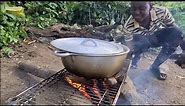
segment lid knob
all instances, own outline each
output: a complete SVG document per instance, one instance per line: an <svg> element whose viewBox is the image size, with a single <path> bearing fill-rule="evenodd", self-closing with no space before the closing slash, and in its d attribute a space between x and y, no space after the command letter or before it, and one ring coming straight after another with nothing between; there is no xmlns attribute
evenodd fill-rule
<svg viewBox="0 0 185 106"><path fill-rule="evenodd" d="M80 45L89 46L97 47L97 43L92 39L89 38L85 39L80 43ZM94 44L92 45L88 45L87 41L88 42L92 42Z"/></svg>

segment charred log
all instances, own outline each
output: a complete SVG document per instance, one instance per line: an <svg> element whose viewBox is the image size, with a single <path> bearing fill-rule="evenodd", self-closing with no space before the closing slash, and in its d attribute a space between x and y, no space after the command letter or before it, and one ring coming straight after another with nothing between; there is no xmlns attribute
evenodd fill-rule
<svg viewBox="0 0 185 106"><path fill-rule="evenodd" d="M112 29L116 28L117 25L107 25L96 27L90 26L86 26L82 27L82 28L76 25L70 26L71 25L67 25L60 23L61 24L56 24L52 26L50 26L44 29L43 30L35 27L25 27L26 31L33 34L37 36L44 37L55 37L59 38L72 37L82 37L89 38L102 39L102 40L109 39L107 40L111 39L109 37L109 33Z"/></svg>

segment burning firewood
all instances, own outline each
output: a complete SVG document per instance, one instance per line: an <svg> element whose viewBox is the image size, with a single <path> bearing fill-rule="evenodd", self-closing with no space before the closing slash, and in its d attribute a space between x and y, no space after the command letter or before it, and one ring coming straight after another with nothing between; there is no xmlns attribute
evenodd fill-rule
<svg viewBox="0 0 185 106"><path fill-rule="evenodd" d="M96 95L100 98L101 98L101 95L97 85L97 83L95 79L93 81L93 90Z"/></svg>
<svg viewBox="0 0 185 106"><path fill-rule="evenodd" d="M69 84L73 87L79 90L87 99L91 99L91 98L88 93L87 93L85 89L86 89L84 83L83 85L84 79L79 77L69 75L65 75L64 80L68 82L68 84Z"/></svg>

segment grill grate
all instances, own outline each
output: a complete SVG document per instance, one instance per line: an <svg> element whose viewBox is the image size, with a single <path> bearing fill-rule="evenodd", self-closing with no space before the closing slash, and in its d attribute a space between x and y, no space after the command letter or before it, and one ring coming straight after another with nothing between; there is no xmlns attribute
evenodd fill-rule
<svg viewBox="0 0 185 106"><path fill-rule="evenodd" d="M7 104L12 105L26 105L45 104L52 104L50 105L57 104L63 105L70 104L95 104L97 105L116 104L117 100L119 96L121 87L123 86L124 80L121 82L120 82L113 86L110 86L106 85L102 79L95 80L94 79L95 83L92 82L92 80L86 81L78 87L82 87L82 85L85 85L85 91L90 97L90 99L86 98L79 90L69 85L69 83L64 80L64 78L67 73L67 75L71 74L65 69L62 69L62 70L53 75L37 84L27 89L16 96L8 99ZM96 84L96 86L98 90L100 95L99 96L95 93L93 91L93 84ZM129 69L128 67L127 70Z"/></svg>

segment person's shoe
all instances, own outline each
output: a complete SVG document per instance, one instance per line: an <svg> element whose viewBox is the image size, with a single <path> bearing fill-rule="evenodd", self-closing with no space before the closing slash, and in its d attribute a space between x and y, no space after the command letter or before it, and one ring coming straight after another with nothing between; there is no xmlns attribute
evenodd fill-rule
<svg viewBox="0 0 185 106"><path fill-rule="evenodd" d="M153 74L153 75L159 79L160 80L166 80L167 77L166 72L165 74L162 70L164 69L158 67L154 67L152 66L151 65L150 70Z"/></svg>

